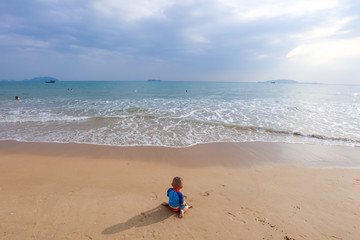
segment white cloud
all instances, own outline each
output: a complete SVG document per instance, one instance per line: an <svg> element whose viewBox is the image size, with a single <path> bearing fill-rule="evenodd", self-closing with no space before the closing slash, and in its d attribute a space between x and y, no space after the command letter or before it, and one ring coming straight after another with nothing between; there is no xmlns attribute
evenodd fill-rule
<svg viewBox="0 0 360 240"><path fill-rule="evenodd" d="M159 0L139 0L135 1L121 0L94 0L91 5L94 10L98 13L105 16L116 19L119 19L127 21L133 21L138 20L149 17L164 17L164 10L168 7L173 5L177 1Z"/></svg>
<svg viewBox="0 0 360 240"><path fill-rule="evenodd" d="M344 27L352 21L356 19L355 17L346 17L348 18L336 19L330 19L320 26L311 29L311 30L301 33L293 34L289 36L292 38L297 38L302 40L306 40L320 38L329 37L331 36L345 34L349 32L347 31L341 31Z"/></svg>
<svg viewBox="0 0 360 240"><path fill-rule="evenodd" d="M360 38L354 38L352 39L326 40L318 41L311 43L301 45L295 48L289 52L286 56L288 59L296 61L306 65L307 64L318 66L320 65L325 66L340 67L344 67L343 62L351 59L360 57Z"/></svg>
<svg viewBox="0 0 360 240"><path fill-rule="evenodd" d="M358 75L357 63L360 58L360 38L358 24L359 19L350 16L358 16L358 5L356 0L179 0L40 0L31 1L6 1L0 9L0 50L7 59L12 56L14 66L21 62L25 67L34 54L34 59L39 59L39 70L45 62L56 70L62 64L77 71L77 79L86 79L100 72L109 72L108 76L114 75L113 79L130 72L128 76L137 76L146 67L149 74L165 71L161 65L168 64L179 76L185 72L198 78L216 73L231 77L226 74L230 71L234 80L238 76L249 76L256 72L265 79L281 77L298 79L292 72L304 74L304 78L329 72L335 76L334 69L339 72ZM159 59L164 63L158 64L154 59ZM84 77L80 77L85 72L89 74ZM27 52L27 60L22 56ZM340 65L348 68L343 68L339 70ZM97 66L98 62L104 70ZM120 73L119 68L125 70ZM150 67L149 61L153 62Z"/></svg>
<svg viewBox="0 0 360 240"><path fill-rule="evenodd" d="M262 18L276 17L281 16L300 16L305 14L312 13L323 10L334 8L338 5L339 1L337 0L300 0L302 1L294 0L289 0L285 1L279 0L265 0L249 1L227 0L216 0L222 5L228 7L232 9L232 13L239 18L245 20L254 20Z"/></svg>

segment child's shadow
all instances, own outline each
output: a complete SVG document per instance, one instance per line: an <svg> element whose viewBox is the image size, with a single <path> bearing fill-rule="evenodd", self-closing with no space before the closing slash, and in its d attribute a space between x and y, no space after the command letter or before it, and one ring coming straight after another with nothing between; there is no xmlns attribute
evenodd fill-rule
<svg viewBox="0 0 360 240"><path fill-rule="evenodd" d="M160 205L150 210L133 217L125 222L117 224L106 229L102 231L102 234L108 235L122 232L123 231L130 229L134 227L137 228L150 225L155 223L160 222L172 216L177 213L172 212L166 207Z"/></svg>

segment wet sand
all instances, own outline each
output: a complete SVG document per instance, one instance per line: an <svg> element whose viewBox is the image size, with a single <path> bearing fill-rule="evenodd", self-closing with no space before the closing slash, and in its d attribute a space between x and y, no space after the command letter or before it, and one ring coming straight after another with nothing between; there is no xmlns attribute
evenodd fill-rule
<svg viewBox="0 0 360 240"><path fill-rule="evenodd" d="M264 143L225 143L207 144L186 148L144 147L117 147L73 144L22 143L11 141L0 141L0 239L184 239L359 239L360 230L360 148L350 147ZM166 200L166 191L170 186L172 178L177 175L182 176L185 182L182 192L191 208L182 220L160 204Z"/></svg>

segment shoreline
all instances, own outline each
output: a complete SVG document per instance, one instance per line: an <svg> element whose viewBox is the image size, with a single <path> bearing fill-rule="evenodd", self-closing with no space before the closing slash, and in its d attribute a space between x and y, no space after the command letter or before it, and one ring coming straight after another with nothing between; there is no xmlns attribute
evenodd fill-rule
<svg viewBox="0 0 360 240"><path fill-rule="evenodd" d="M111 147L79 144L27 143L0 140L0 238L6 240L41 239L176 239L267 239L271 240L286 239L338 239L357 240L360 235L360 169L333 167L335 161L344 161L339 165L358 166L359 148L343 147L262 143L232 144L209 144L180 149L160 147ZM192 207L180 221L177 214L160 205L166 198L166 191L170 186L172 178L178 175L184 178L184 200Z"/></svg>
<svg viewBox="0 0 360 240"><path fill-rule="evenodd" d="M231 167L248 167L266 164L287 164L297 166L315 168L360 168L360 147L352 146L326 145L286 143L260 142L246 142L236 143L232 142L210 143L199 144L187 147L145 146L117 146L74 143L23 142L12 140L0 141L0 153L17 154L30 154L54 156L72 156L94 158L103 158L132 159L138 161L146 161L173 164L184 162L191 167L196 167L217 165L221 165ZM196 162L193 156L197 157Z"/></svg>

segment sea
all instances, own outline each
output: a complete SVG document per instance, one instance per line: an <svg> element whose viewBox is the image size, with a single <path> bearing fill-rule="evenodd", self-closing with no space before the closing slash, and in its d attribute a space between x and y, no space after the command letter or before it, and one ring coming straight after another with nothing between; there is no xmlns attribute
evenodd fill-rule
<svg viewBox="0 0 360 240"><path fill-rule="evenodd" d="M331 145L360 146L360 85L292 84L210 82L132 81L61 81L54 83L19 81L12 82L0 82L0 140L14 140L24 142L80 143L119 146L155 146L184 147L200 144L218 142L274 142ZM15 100L15 96L19 96L21 100Z"/></svg>

